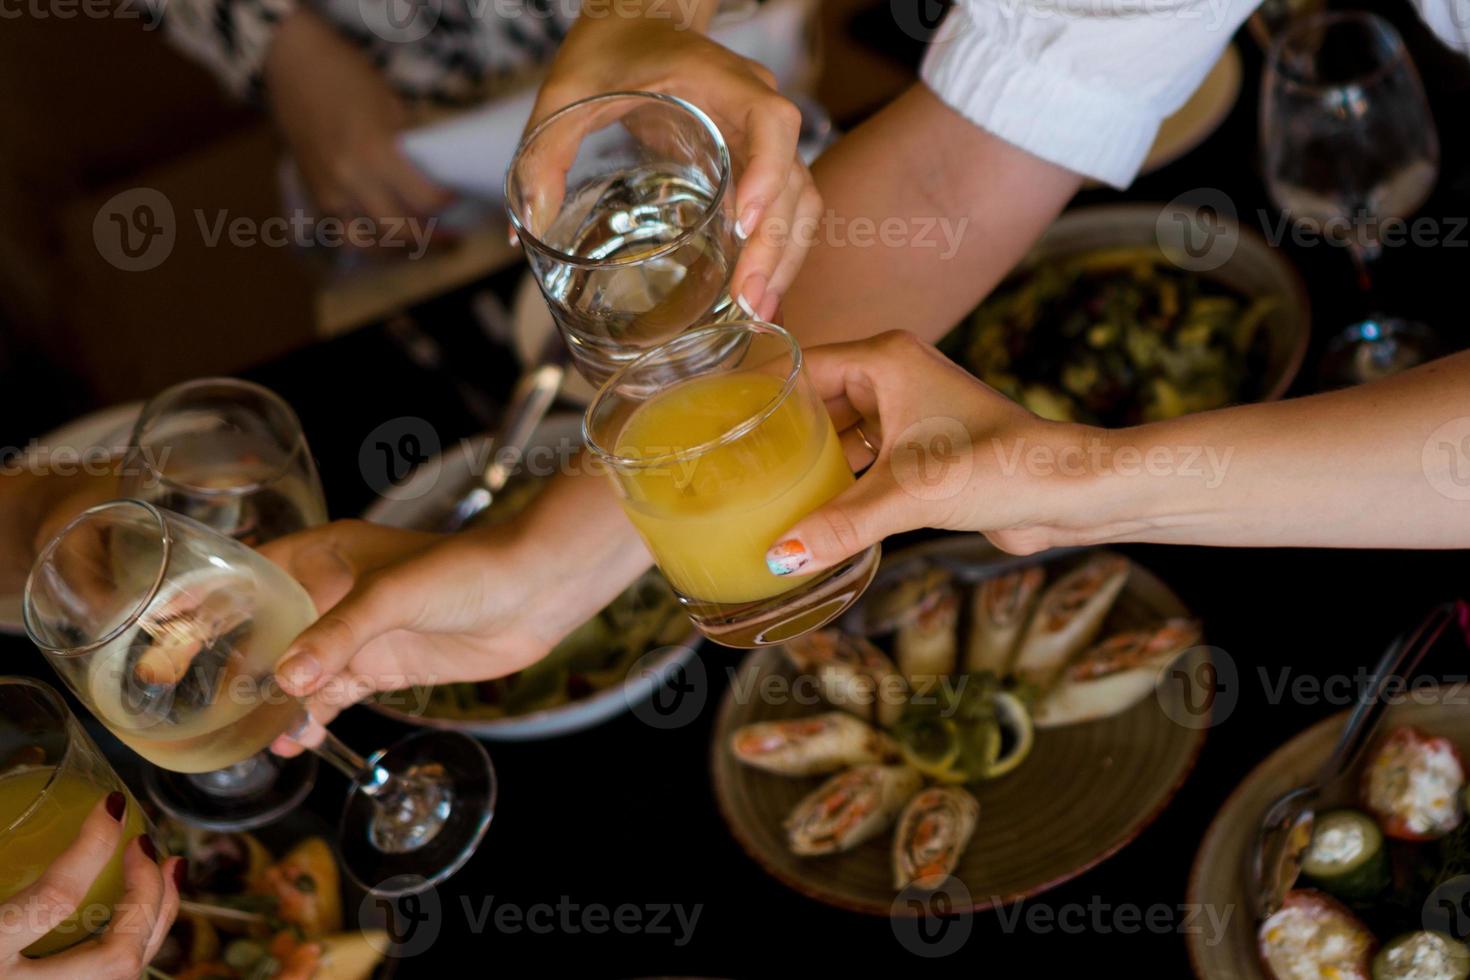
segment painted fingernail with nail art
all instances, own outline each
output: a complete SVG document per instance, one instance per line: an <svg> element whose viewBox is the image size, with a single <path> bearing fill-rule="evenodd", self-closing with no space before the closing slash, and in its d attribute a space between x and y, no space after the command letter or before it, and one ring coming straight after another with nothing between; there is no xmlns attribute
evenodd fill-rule
<svg viewBox="0 0 1470 980"><path fill-rule="evenodd" d="M785 576L795 573L811 562L812 556L803 543L796 539L786 539L772 546L766 553L766 563L771 573L777 576Z"/></svg>

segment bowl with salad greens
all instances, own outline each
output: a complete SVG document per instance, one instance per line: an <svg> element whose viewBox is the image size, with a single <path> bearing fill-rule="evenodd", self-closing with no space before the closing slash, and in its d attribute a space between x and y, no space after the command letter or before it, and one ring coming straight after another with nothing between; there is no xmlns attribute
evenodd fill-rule
<svg viewBox="0 0 1470 980"><path fill-rule="evenodd" d="M946 354L982 380L1042 417L1113 427L1127 426L1240 403L1281 398L1301 366L1309 337L1310 309L1300 276L1283 254L1249 229L1235 228L1234 245L1215 267L1196 272L1199 263L1167 250L1158 240L1162 205L1141 204L1084 208L1063 214L1013 274L939 344Z"/></svg>
<svg viewBox="0 0 1470 980"><path fill-rule="evenodd" d="M1261 921L1252 916L1245 867L1262 813L1282 792L1307 782L1328 757L1347 717L1345 711L1299 734L1260 764L1227 800L1202 840L1190 878L1187 902L1209 913L1200 919L1217 925L1186 937L1195 973L1206 980L1290 980L1331 977L1341 980L1470 980L1470 806L1465 758L1470 749L1470 687L1418 687L1392 707L1350 777L1327 789L1317 807L1299 876L1279 909Z"/></svg>

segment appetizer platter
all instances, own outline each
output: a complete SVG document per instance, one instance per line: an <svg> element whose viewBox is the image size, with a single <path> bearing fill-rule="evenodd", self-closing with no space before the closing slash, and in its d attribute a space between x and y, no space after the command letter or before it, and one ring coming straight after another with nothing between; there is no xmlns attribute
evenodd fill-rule
<svg viewBox="0 0 1470 980"><path fill-rule="evenodd" d="M960 907L978 911L1032 896L1084 872L1130 842L1169 801L1192 767L1204 740L1204 726L1182 726L1184 692L1176 685L1155 686L1161 673L1173 662L1192 670L1209 654L1184 606L1162 581L1124 557L1104 551L1054 553L1020 558L1005 557L977 534L939 538L887 558L867 596L838 626L747 655L724 698L710 751L717 802L736 839L769 873L797 891L838 907L878 915L917 914L899 895L959 883Z"/></svg>
<svg viewBox="0 0 1470 980"><path fill-rule="evenodd" d="M1470 690L1459 685L1424 691L1389 708L1379 732L1358 763L1356 772L1322 800L1303 859L1301 875L1280 909L1260 923L1250 916L1245 867L1260 816L1276 796L1307 778L1325 761L1346 719L1346 711L1311 727L1271 755L1246 778L1219 812L1203 840L1191 874L1188 901L1238 909L1220 942L1189 936L1190 958L1199 977L1274 980L1332 976L1348 980L1467 980L1470 976L1470 946L1466 945L1465 901L1470 891L1470 829L1463 750L1470 749L1470 719L1463 707Z"/></svg>
<svg viewBox="0 0 1470 980"><path fill-rule="evenodd" d="M549 655L521 672L488 682L441 685L388 695L365 703L374 710L407 723L461 731L490 740L535 739L579 731L613 717L650 695L691 656L699 636L681 611L678 600L660 574L650 570L599 613L565 638ZM464 485L464 476L485 462L488 436L462 442L426 462L389 498L380 499L364 515L364 519L392 526L426 529L436 527L448 503L443 497ZM534 476L518 471L478 521L497 523L512 519L581 446L581 419L577 414L561 413L548 416L537 428L526 448L527 458L535 464Z"/></svg>
<svg viewBox="0 0 1470 980"><path fill-rule="evenodd" d="M158 829L170 852L188 857L188 875L180 894L184 904L145 976L156 980L387 980L394 960L384 960L392 942L384 931L351 929L341 873L332 845L322 836L302 836L275 853L256 835L243 832L214 832L166 820Z"/></svg>
<svg viewBox="0 0 1470 980"><path fill-rule="evenodd" d="M1236 403L1281 398L1301 365L1309 333L1306 294L1296 271L1252 232L1242 230L1234 251L1220 268L1198 273L1176 266L1159 248L1157 227L1161 205L1130 205L1081 209L1063 214L1014 274L940 344L942 351L988 384L1046 418L1116 426L1152 421Z"/></svg>

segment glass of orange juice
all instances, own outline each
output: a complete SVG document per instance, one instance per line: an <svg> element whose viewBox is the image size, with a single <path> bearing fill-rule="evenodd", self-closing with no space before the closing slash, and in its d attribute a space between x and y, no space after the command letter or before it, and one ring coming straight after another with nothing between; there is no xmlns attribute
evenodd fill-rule
<svg viewBox="0 0 1470 980"><path fill-rule="evenodd" d="M98 800L117 790L126 795L125 828L117 851L98 874L75 913L25 950L27 956L45 956L84 940L107 924L123 893L122 850L135 837L152 831L143 812L54 689L43 683L21 677L0 677L0 902L30 886L73 841Z"/></svg>
<svg viewBox="0 0 1470 980"><path fill-rule="evenodd" d="M687 332L642 355L609 378L585 413L584 436L590 450L607 466L624 508L697 627L708 637L728 646L753 647L783 642L828 623L848 608L872 580L881 552L876 545L834 567L814 574L778 577L767 568L766 552L787 529L855 481L832 422L803 369L801 348L783 328L758 321L736 321Z"/></svg>

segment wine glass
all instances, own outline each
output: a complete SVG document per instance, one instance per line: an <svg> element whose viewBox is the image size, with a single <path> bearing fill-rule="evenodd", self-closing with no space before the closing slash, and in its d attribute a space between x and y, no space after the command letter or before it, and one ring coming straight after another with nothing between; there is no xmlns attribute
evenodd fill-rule
<svg viewBox="0 0 1470 980"><path fill-rule="evenodd" d="M875 574L882 550L876 544L821 573L781 575L767 563L767 551L780 534L855 482L830 416L802 368L802 349L785 329L758 321L736 321L687 332L644 354L608 380L586 412L583 433L588 448L606 465L625 511L701 633L727 646L753 647L785 642L834 620L860 596Z"/></svg>
<svg viewBox="0 0 1470 980"><path fill-rule="evenodd" d="M204 378L181 383L158 394L145 405L133 429L120 483L121 495L147 501L197 520L220 533L253 546L326 522L326 505L312 456L296 414L282 398L258 384L231 378ZM314 784L317 770L316 756L305 754L286 760L264 750L234 765L210 772L184 774L145 766L144 779L149 797L171 816L215 830L245 830L271 823L299 805Z"/></svg>
<svg viewBox="0 0 1470 980"><path fill-rule="evenodd" d="M116 736L154 765L182 773L208 772L238 763L261 751L281 733L301 738L311 721L303 703L280 690L272 672L293 639L317 617L311 599L293 578L254 550L196 521L129 498L90 508L62 529L43 549L28 578L22 606L27 633L78 697ZM363 888L389 895L417 892L448 877L472 855L492 816L496 782L488 756L477 742L459 733L423 730L364 760L329 732L314 751L349 777L353 785L339 825L344 868Z"/></svg>
<svg viewBox="0 0 1470 980"><path fill-rule="evenodd" d="M1261 130L1266 181L1273 200L1294 222L1313 225L1329 240L1346 247L1357 269L1360 288L1366 293L1371 287L1369 264L1382 252L1384 223L1413 215L1432 191L1439 171L1439 144L1420 78L1397 31L1381 17L1364 11L1307 15L1286 26L1272 43L1262 90ZM1334 342L1335 362L1341 362L1344 381L1358 381L1414 363L1405 344L1426 331L1396 318L1376 314L1349 329Z"/></svg>
<svg viewBox="0 0 1470 980"><path fill-rule="evenodd" d="M122 849L140 834L156 837L143 811L54 689L40 681L19 677L0 677L0 902L31 886L73 841L98 800L114 791L125 794L124 832L115 853L91 883L75 912L23 952L33 958L58 952L85 939L105 923L124 894Z"/></svg>
<svg viewBox="0 0 1470 980"><path fill-rule="evenodd" d="M597 385L644 351L695 325L740 315L727 290L738 250L731 157L718 127L704 112L679 98L650 92L617 92L573 102L538 125L522 140L505 178L509 217L556 323L582 376Z"/></svg>

